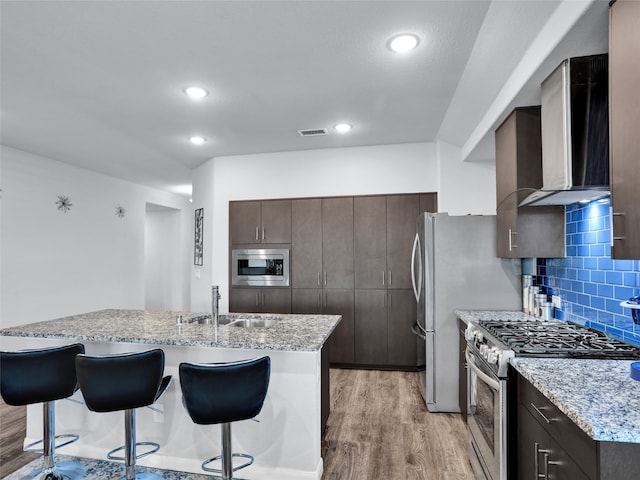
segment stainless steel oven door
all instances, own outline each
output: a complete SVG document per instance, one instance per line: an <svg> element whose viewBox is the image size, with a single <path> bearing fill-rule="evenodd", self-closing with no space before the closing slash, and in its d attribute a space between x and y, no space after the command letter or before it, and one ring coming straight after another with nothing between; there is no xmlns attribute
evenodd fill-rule
<svg viewBox="0 0 640 480"><path fill-rule="evenodd" d="M506 380L498 378L487 366L483 359L476 355L472 349L467 348L465 356L468 364L467 374L468 396L468 419L467 424L469 436L469 449L470 459L477 478L484 480L507 480L506 421Z"/></svg>

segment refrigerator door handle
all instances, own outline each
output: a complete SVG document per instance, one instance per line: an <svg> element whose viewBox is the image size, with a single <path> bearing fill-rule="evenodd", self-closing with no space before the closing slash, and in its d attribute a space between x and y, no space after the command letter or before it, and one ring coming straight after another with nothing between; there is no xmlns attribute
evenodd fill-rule
<svg viewBox="0 0 640 480"><path fill-rule="evenodd" d="M426 336L419 330L421 330L420 327L416 324L414 324L411 329L414 334L423 340L426 340Z"/></svg>
<svg viewBox="0 0 640 480"><path fill-rule="evenodd" d="M415 299L416 297L416 302L419 302L422 285L422 265L420 243L419 235L420 234L416 233L413 244L411 266L411 273L412 283ZM419 267L418 285L416 285L415 264L416 252L418 252Z"/></svg>

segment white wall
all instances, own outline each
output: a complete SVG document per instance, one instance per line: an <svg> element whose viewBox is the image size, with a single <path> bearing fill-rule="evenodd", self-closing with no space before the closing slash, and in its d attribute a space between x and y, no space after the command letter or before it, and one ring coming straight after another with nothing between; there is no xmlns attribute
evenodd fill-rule
<svg viewBox="0 0 640 480"><path fill-rule="evenodd" d="M144 256L145 240L145 204L149 202L182 210L179 228L185 237L175 254L182 259L179 273L182 303L185 309L189 309L189 260L192 256L193 215L191 205L185 197L156 190L81 169L22 151L1 146L2 165L1 290L0 324L5 327L106 308L144 308L145 294ZM56 203L58 195L67 195L73 205L67 214L58 210ZM118 204L126 208L126 217L118 218L114 213Z"/></svg>
<svg viewBox="0 0 640 480"><path fill-rule="evenodd" d="M145 261L144 265L145 279L145 296L144 309L149 310L182 310L184 306L183 290L182 285L185 277L178 273L183 269L183 259L173 253L180 251L180 245L187 232L181 231L181 214L179 210L147 204L145 220Z"/></svg>
<svg viewBox="0 0 640 480"><path fill-rule="evenodd" d="M496 195L495 162L477 162L463 161L461 149L447 143L439 141L437 145L440 177L440 188L438 192L438 201L439 211L446 212L452 215L482 214L487 215L496 215Z"/></svg>
<svg viewBox="0 0 640 480"><path fill-rule="evenodd" d="M438 191L438 166L435 143L415 143L409 144L329 149L222 157L214 158L194 172L194 208L198 208L204 199L213 207L213 215L209 216L205 204L205 230L212 238L205 237L205 257L199 280L193 276L192 308L197 311L206 311L210 310L209 285L214 284L221 286L221 311L228 309L228 202L234 200L404 193Z"/></svg>

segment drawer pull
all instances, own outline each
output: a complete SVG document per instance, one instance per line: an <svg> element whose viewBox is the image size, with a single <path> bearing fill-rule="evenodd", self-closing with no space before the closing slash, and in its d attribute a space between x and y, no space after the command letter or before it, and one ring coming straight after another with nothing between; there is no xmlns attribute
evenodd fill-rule
<svg viewBox="0 0 640 480"><path fill-rule="evenodd" d="M542 408L537 407L532 401L530 404L540 416L544 419L547 424L551 423L551 420L542 412Z"/></svg>

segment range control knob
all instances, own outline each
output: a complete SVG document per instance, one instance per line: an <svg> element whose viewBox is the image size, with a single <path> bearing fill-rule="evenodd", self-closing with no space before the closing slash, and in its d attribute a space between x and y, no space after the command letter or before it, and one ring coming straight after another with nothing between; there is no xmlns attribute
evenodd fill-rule
<svg viewBox="0 0 640 480"><path fill-rule="evenodd" d="M499 353L498 349L494 347L495 348L487 349L486 355L486 359L489 364L496 364L498 360L498 357Z"/></svg>

